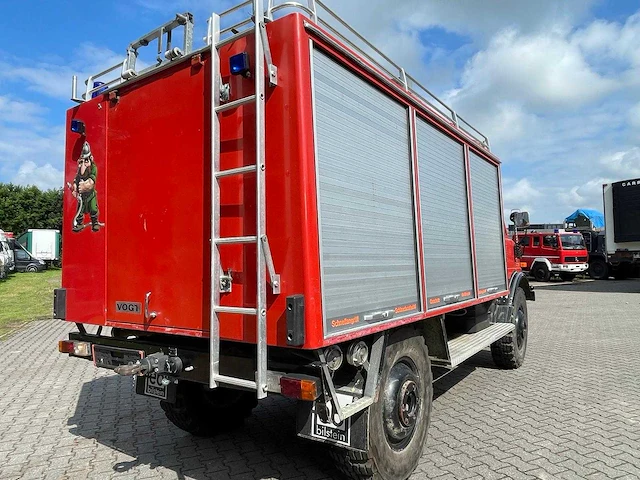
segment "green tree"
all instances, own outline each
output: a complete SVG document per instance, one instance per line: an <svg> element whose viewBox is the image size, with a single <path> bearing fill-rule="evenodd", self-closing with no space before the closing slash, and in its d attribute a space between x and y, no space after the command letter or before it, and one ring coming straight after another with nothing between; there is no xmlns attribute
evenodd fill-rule
<svg viewBox="0 0 640 480"><path fill-rule="evenodd" d="M34 186L28 186L0 183L0 229L13 232L17 236L29 229L37 228L62 230L62 198L63 192L62 188L43 191Z"/></svg>

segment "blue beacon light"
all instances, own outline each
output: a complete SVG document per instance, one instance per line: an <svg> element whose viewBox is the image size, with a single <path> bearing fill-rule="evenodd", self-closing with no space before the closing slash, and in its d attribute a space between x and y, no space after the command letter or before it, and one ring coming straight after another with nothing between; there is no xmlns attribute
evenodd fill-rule
<svg viewBox="0 0 640 480"><path fill-rule="evenodd" d="M105 85L105 82L95 81L93 83L93 89L98 88L96 87L104 86L104 87L99 89L95 91L91 94L91 97L94 98L101 94L103 92L109 87L103 85Z"/></svg>
<svg viewBox="0 0 640 480"><path fill-rule="evenodd" d="M230 71L232 75L241 75L248 78L250 71L250 60L248 52L243 52L238 54L231 56L229 60L230 64Z"/></svg>
<svg viewBox="0 0 640 480"><path fill-rule="evenodd" d="M75 120L71 120L70 129L72 132L77 133L81 135L85 135L85 124L81 120L73 119Z"/></svg>

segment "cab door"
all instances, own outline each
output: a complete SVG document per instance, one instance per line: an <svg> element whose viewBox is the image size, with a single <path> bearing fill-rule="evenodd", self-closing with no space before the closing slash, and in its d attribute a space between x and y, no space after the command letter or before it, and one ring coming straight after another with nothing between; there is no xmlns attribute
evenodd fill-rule
<svg viewBox="0 0 640 480"><path fill-rule="evenodd" d="M556 234L546 234L542 236L542 243L541 250L542 256L548 259L552 263L560 263L559 242Z"/></svg>

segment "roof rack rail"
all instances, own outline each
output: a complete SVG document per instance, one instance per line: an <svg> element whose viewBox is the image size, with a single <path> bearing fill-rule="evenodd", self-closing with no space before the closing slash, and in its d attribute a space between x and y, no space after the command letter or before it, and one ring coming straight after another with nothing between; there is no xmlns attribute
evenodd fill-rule
<svg viewBox="0 0 640 480"><path fill-rule="evenodd" d="M270 21L274 20L274 14L287 10L299 10L316 24L325 29L373 66L400 86L426 108L445 122L457 128L477 142L480 147L491 151L489 138L460 116L449 106L376 47L320 0L288 1L268 0L265 17ZM192 48L193 16L189 13L177 14L175 19L168 22L130 44L124 61L88 78L85 82L86 90L81 99L77 97L77 77L73 76L72 91L72 100L78 102L86 101L93 95L166 65L173 60L190 53ZM253 0L246 0L218 14L221 23L219 47L239 37L253 32ZM158 39L158 63L139 72L135 71L135 60L138 48L145 46L154 39ZM182 49L171 48L171 31L181 25L185 26L184 44ZM95 81L120 68L120 75L107 81L100 82ZM166 60L162 60L162 39L165 32L167 36ZM205 37L206 49L212 44L209 34Z"/></svg>

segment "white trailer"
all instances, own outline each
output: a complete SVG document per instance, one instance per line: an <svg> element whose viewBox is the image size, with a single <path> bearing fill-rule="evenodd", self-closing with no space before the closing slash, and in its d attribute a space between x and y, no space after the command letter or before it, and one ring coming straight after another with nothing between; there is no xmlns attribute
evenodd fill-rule
<svg viewBox="0 0 640 480"><path fill-rule="evenodd" d="M613 275L617 278L624 278L633 272L638 270L640 266L640 178L638 178L603 185L603 195L605 219L605 244L607 260L611 266Z"/></svg>
<svg viewBox="0 0 640 480"><path fill-rule="evenodd" d="M36 258L49 262L55 262L60 260L60 234L59 230L49 229L30 229L20 236L17 240L28 251Z"/></svg>

